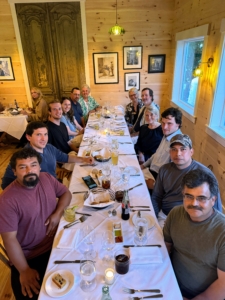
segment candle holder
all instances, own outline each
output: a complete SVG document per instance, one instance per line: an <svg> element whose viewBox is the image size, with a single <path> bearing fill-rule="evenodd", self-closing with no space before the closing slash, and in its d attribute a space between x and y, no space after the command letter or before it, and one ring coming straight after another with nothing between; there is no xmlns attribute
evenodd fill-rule
<svg viewBox="0 0 225 300"><path fill-rule="evenodd" d="M113 284L115 279L115 270L111 268L107 268L105 271L105 283L109 285Z"/></svg>

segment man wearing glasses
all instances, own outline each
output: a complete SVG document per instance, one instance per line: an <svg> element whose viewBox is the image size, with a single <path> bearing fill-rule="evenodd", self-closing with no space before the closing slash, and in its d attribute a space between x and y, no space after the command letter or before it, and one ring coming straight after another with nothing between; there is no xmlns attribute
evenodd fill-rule
<svg viewBox="0 0 225 300"><path fill-rule="evenodd" d="M83 127L85 127L85 124L82 110L81 106L79 102L80 96L80 89L77 87L73 87L75 88L72 88L70 96L71 106L73 110L74 114L74 116L77 122Z"/></svg>
<svg viewBox="0 0 225 300"><path fill-rule="evenodd" d="M191 299L201 300L205 299L214 300L225 299L225 216L213 208L219 191L217 181L213 174L204 169L196 169L189 172L184 176L181 185L183 197L183 205L175 207L169 214L163 229L164 238L168 251L171 255L171 260L180 289L184 300Z"/></svg>
<svg viewBox="0 0 225 300"><path fill-rule="evenodd" d="M184 134L176 134L170 141L170 158L172 162L165 164L160 168L155 184L153 191L152 197L152 201L157 218L158 216L159 225L163 228L167 216L172 208L179 205L183 204L183 198L181 186L181 182L185 174L194 169L199 169L210 174L215 177L211 171L200 163L192 159L194 151L192 147L192 142L189 136ZM219 190L218 191L217 199L215 202L215 206L214 206L217 210L222 211L222 207L220 195Z"/></svg>

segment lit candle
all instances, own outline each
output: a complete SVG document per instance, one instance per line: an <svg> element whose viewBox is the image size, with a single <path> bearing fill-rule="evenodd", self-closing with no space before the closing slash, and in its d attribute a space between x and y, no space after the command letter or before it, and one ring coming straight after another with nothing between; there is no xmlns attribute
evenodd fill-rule
<svg viewBox="0 0 225 300"><path fill-rule="evenodd" d="M115 273L114 269L110 268L109 268L105 270L105 280L106 284L113 284L115 278L114 271Z"/></svg>

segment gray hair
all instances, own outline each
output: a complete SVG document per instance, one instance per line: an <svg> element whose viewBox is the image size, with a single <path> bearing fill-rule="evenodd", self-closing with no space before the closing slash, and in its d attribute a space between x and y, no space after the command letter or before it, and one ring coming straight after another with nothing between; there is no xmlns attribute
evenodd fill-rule
<svg viewBox="0 0 225 300"><path fill-rule="evenodd" d="M83 88L87 88L90 93L90 88L87 84L83 84L81 88L82 91Z"/></svg>
<svg viewBox="0 0 225 300"><path fill-rule="evenodd" d="M134 87L132 88L128 91L128 95L130 95L131 92L133 92L138 96L139 96L139 92L138 92L137 88Z"/></svg>
<svg viewBox="0 0 225 300"><path fill-rule="evenodd" d="M152 113L157 116L157 122L159 119L159 112L158 108L153 105L149 105L151 106L146 107L144 113L145 114L148 112Z"/></svg>

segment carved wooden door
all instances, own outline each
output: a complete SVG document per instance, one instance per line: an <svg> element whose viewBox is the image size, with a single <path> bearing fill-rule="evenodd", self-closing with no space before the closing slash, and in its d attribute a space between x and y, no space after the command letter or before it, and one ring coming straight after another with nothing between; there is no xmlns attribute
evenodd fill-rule
<svg viewBox="0 0 225 300"><path fill-rule="evenodd" d="M40 88L48 101L55 99L59 99L63 96L68 95L74 86L81 86L85 81L85 74L84 61L80 4L79 2L70 3L45 3L23 4L16 4L16 9L23 49L28 76L30 87L35 86Z"/></svg>

